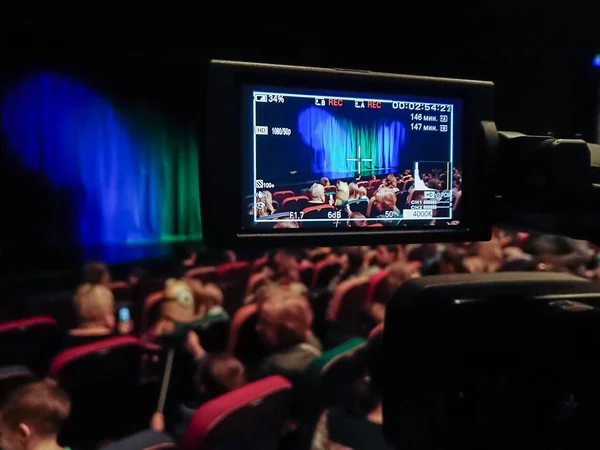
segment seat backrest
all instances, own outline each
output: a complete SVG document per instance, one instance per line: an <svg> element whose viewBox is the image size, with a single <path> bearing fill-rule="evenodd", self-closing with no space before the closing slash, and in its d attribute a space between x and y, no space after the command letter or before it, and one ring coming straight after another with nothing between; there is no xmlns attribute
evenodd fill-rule
<svg viewBox="0 0 600 450"><path fill-rule="evenodd" d="M304 212L303 219L320 219L327 218L327 214L331 212L335 211L335 209L332 205L326 204L319 204L321 205L310 206L303 209L303 214Z"/></svg>
<svg viewBox="0 0 600 450"><path fill-rule="evenodd" d="M302 196L294 196L290 197L287 197L283 202L281 206L281 212L291 211L295 211L299 212L309 205L309 201L308 197Z"/></svg>
<svg viewBox="0 0 600 450"><path fill-rule="evenodd" d="M298 268L300 272L300 281L306 286L310 286L314 275L314 265L309 262L303 262Z"/></svg>
<svg viewBox="0 0 600 450"><path fill-rule="evenodd" d="M367 350L367 341L362 338L354 338L325 352L320 356L314 359L306 369L303 375L303 382L299 387L301 394L296 396L296 404L294 410L300 421L306 423L312 423L327 406L341 403L345 396L350 395L353 382L366 372Z"/></svg>
<svg viewBox="0 0 600 450"><path fill-rule="evenodd" d="M4 400L9 393L18 387L22 385L35 380L36 378L32 371L28 367L17 365L12 366L6 366L0 367L0 402Z"/></svg>
<svg viewBox="0 0 600 450"><path fill-rule="evenodd" d="M292 394L292 386L290 382L281 376L270 376L242 387L223 395L200 406L195 413L189 425L180 447L185 450L227 450L231 449L260 450L276 450L279 446L280 435L290 410Z"/></svg>
<svg viewBox="0 0 600 450"><path fill-rule="evenodd" d="M342 282L338 286L335 291L329 306L327 317L329 321L338 323L343 322L350 322L358 319L363 308L366 303L366 298L369 285L369 279L360 277L356 277Z"/></svg>
<svg viewBox="0 0 600 450"><path fill-rule="evenodd" d="M388 289L386 283L386 278L388 274L388 270L382 270L372 275L369 279L369 284L366 295L366 303L370 304L372 302L381 299L387 295Z"/></svg>
<svg viewBox="0 0 600 450"><path fill-rule="evenodd" d="M293 191L289 190L286 190L282 191L278 191L274 192L272 196L274 201L278 202L280 206L281 205L283 201L287 198L295 195Z"/></svg>
<svg viewBox="0 0 600 450"><path fill-rule="evenodd" d="M11 365L22 365L27 367L38 376L45 376L51 360L58 350L63 335L54 319L49 317L33 317L31 318L7 322L0 324L0 366Z"/></svg>
<svg viewBox="0 0 600 450"><path fill-rule="evenodd" d="M246 370L250 375L256 369L259 363L266 355L266 350L262 344L262 340L256 328L257 320L257 308L256 303L244 306L237 311L233 318L232 322L229 347L233 354L246 365Z"/></svg>
<svg viewBox="0 0 600 450"><path fill-rule="evenodd" d="M204 283L208 283L210 282L214 283L218 281L218 277L217 270L215 266L204 266L200 267L196 267L186 272L186 277L194 278Z"/></svg>
<svg viewBox="0 0 600 450"><path fill-rule="evenodd" d="M41 316L52 317L57 323L59 328L66 329L76 328L78 325L78 314L73 300L74 290L67 290L46 295L38 296L29 299L27 307L28 313L27 315L37 317Z"/></svg>
<svg viewBox="0 0 600 450"><path fill-rule="evenodd" d="M217 315L207 316L192 323L191 327L198 335L203 348L209 353L219 352L223 352L227 349L230 332L230 320L228 315L224 312Z"/></svg>
<svg viewBox="0 0 600 450"><path fill-rule="evenodd" d="M360 213L366 216L369 202L369 200L365 199L361 199L359 200L355 200L348 202L348 205L351 211Z"/></svg>
<svg viewBox="0 0 600 450"><path fill-rule="evenodd" d="M142 345L139 339L131 336L122 336L105 339L96 343L88 344L66 350L56 355L50 367L49 376L57 380L60 386L68 392L72 401L72 411L61 435L65 441L76 447L87 445L91 442L103 442L109 439L122 437L139 430L142 424L135 421L143 416L137 409L137 405L140 400L139 382L142 353ZM101 418L97 426L90 426L90 417Z"/></svg>
<svg viewBox="0 0 600 450"><path fill-rule="evenodd" d="M340 264L338 258L328 258L323 260L322 260L315 264L313 279L311 285L312 288L318 289L327 287L332 278L339 272L340 268Z"/></svg>
<svg viewBox="0 0 600 450"><path fill-rule="evenodd" d="M235 262L222 264L217 267L218 282L222 282L243 280L244 284L247 280L250 274L251 268L250 263L246 261L239 261Z"/></svg>
<svg viewBox="0 0 600 450"><path fill-rule="evenodd" d="M178 447L175 439L166 433L162 432L156 432L152 430L144 430L100 448L99 450L166 450L177 449Z"/></svg>

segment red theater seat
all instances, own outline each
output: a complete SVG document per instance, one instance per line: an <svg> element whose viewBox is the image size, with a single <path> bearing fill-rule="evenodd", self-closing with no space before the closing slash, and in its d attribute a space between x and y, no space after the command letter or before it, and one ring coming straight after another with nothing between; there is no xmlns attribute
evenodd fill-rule
<svg viewBox="0 0 600 450"><path fill-rule="evenodd" d="M251 267L249 262L245 261L239 261L237 262L227 263L219 265L217 269L218 278L218 282L223 282L236 281L243 280L244 284L246 282L250 274Z"/></svg>
<svg viewBox="0 0 600 450"><path fill-rule="evenodd" d="M369 186L369 182L367 181L362 181L357 183L358 187L363 187L367 188Z"/></svg>
<svg viewBox="0 0 600 450"><path fill-rule="evenodd" d="M383 227L383 224L379 223L373 223L367 226L368 227Z"/></svg>
<svg viewBox="0 0 600 450"><path fill-rule="evenodd" d="M31 318L7 322L0 324L0 366L13 365L22 365L27 367L38 376L44 376L54 355L58 350L63 335L59 329L56 321L49 317L34 317Z"/></svg>
<svg viewBox="0 0 600 450"><path fill-rule="evenodd" d="M338 345L353 337L362 335L364 331L362 324L367 292L369 285L368 279L360 278L355 278L340 283L336 289L330 302L327 314L327 320L331 323L327 335L327 342L328 346Z"/></svg>
<svg viewBox="0 0 600 450"><path fill-rule="evenodd" d="M366 303L370 303L379 299L381 299L387 295L386 278L388 274L388 270L382 270L372 275L369 279L369 284L368 289L366 295Z"/></svg>
<svg viewBox="0 0 600 450"><path fill-rule="evenodd" d="M279 440L284 424L288 417L292 398L292 386L290 382L281 376L271 376L242 387L204 404L197 410L187 430L181 445L182 450L228 450L233 449L256 450L275 450L279 448Z"/></svg>
<svg viewBox="0 0 600 450"><path fill-rule="evenodd" d="M306 286L310 286L314 275L314 265L309 262L304 262L299 266L300 276L300 281Z"/></svg>
<svg viewBox="0 0 600 450"><path fill-rule="evenodd" d="M208 266L206 267L200 267L194 268L186 272L186 276L192 278L196 279L204 283L213 283L217 282L217 271L216 267L212 266Z"/></svg>
<svg viewBox="0 0 600 450"><path fill-rule="evenodd" d="M273 194L273 200L277 202L278 202L280 206L282 203L286 198L294 196L295 194L293 191L289 190L285 190L283 191L278 191L274 193Z"/></svg>
<svg viewBox="0 0 600 450"><path fill-rule="evenodd" d="M323 205L318 205L307 207L303 209L304 216L302 217L305 219L327 219L328 213L335 211L334 207L328 204L321 204Z"/></svg>
<svg viewBox="0 0 600 450"><path fill-rule="evenodd" d="M324 188L325 193L335 193L337 189L336 186L328 186Z"/></svg>
<svg viewBox="0 0 600 450"><path fill-rule="evenodd" d="M281 212L297 211L301 211L309 205L309 201L308 197L302 196L295 196L291 197L287 197L282 203Z"/></svg>
<svg viewBox="0 0 600 450"><path fill-rule="evenodd" d="M314 273L311 285L312 288L321 289L326 288L329 283L334 276L338 273L340 269L340 265L339 260L335 257L331 257L326 259L322 260L315 264Z"/></svg>
<svg viewBox="0 0 600 450"><path fill-rule="evenodd" d="M369 187L372 187L377 188L381 185L382 181L383 180L379 180L375 179L377 180L370 180L369 183Z"/></svg>
<svg viewBox="0 0 600 450"><path fill-rule="evenodd" d="M83 447L87 448L90 444L121 438L147 426L151 411L140 411L138 402L142 402L140 387L140 370L143 347L139 339L131 336L120 336L106 339L96 343L79 346L63 351L54 358L50 367L49 376L55 379L70 395L72 402L72 411L61 436L63 440L76 448Z"/></svg>
<svg viewBox="0 0 600 450"><path fill-rule="evenodd" d="M252 264L252 268L251 272L254 273L260 272L265 266L268 262L268 257L269 256L265 255L261 257L254 260Z"/></svg>

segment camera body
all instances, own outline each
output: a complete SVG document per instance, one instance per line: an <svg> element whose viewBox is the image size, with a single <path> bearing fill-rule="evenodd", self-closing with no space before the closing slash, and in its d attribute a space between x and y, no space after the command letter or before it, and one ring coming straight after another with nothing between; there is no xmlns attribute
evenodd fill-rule
<svg viewBox="0 0 600 450"><path fill-rule="evenodd" d="M549 232L594 241L600 225L600 147L583 141L497 131L493 118L493 83L357 71L212 60L210 64L208 99L200 164L203 231L207 245L222 248L294 246L343 246L408 243L484 241L491 238L492 224L527 231ZM387 306L383 339L385 367L376 368L383 377L385 438L395 447L403 450L476 449L597 448L600 441L600 393L597 367L600 289L588 281L571 275L527 272L424 277L404 283Z"/></svg>
<svg viewBox="0 0 600 450"><path fill-rule="evenodd" d="M204 237L209 245L224 248L289 245L353 245L407 242L472 241L490 239L493 191L483 188L491 178L490 166L497 141L493 118L493 84L488 82L423 77L359 71L248 63L214 60L210 64L207 118L204 131L205 141L200 164ZM360 199L353 192L360 187L366 188ZM457 184L461 189L460 209L457 204Z"/></svg>
<svg viewBox="0 0 600 450"><path fill-rule="evenodd" d="M569 274L541 273L502 273L424 277L407 282L400 287L387 307L383 340L386 368L380 368L383 380L384 433L389 443L399 449L481 449L596 448L600 441L597 423L600 419L599 370L596 359L599 352L600 306L600 287L586 280Z"/></svg>

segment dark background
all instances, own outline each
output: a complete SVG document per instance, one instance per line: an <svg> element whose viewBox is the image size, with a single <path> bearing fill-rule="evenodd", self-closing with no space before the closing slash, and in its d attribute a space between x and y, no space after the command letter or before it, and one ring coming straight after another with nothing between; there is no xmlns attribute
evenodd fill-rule
<svg viewBox="0 0 600 450"><path fill-rule="evenodd" d="M326 8L308 3L270 5L179 1L123 1L114 3L92 0L86 2L33 0L19 1L3 1L0 8L3 78L16 77L24 71L49 67L92 82L112 98L141 101L178 120L201 120L207 62L211 58L363 69L413 74L490 80L496 83L496 119L499 129L544 134L550 131L561 137L571 137L580 132L587 140L595 137L595 117L597 98L596 73L591 66L592 55L600 50L600 32L595 11L574 5L569 9L512 2L481 2L476 5L461 4L460 8L429 3L418 9L404 5L370 3L354 8ZM46 252L56 261L67 250L43 244L53 234L44 230L44 215L56 213L42 186L34 186L6 170L0 174L0 199L4 211L0 233L0 263L5 269L19 267L14 259L41 259ZM33 245L27 241L37 234L42 237Z"/></svg>

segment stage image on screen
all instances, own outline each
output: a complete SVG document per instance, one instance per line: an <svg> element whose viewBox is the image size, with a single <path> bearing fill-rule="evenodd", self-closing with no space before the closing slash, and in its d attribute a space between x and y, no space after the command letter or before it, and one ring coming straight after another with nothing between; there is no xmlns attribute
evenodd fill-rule
<svg viewBox="0 0 600 450"><path fill-rule="evenodd" d="M244 229L300 228L317 229L345 228L455 226L460 223L458 205L461 193L460 144L461 101L456 99L424 98L409 96L386 96L364 93L295 90L270 87L246 86L243 91L243 103L246 113L243 118L247 130L244 148L248 170L244 181L246 216Z"/></svg>

